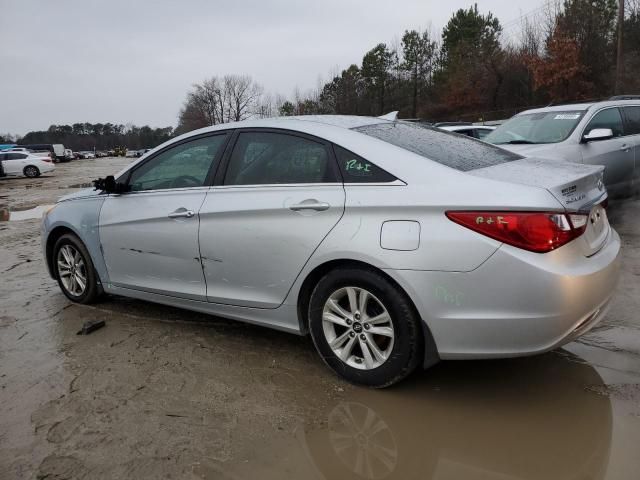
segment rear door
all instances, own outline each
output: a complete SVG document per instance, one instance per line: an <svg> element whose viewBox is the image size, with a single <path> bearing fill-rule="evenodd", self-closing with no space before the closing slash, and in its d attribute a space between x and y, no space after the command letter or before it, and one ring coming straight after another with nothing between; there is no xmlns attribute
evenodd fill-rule
<svg viewBox="0 0 640 480"><path fill-rule="evenodd" d="M282 303L299 273L314 251L339 220L344 212L345 193L330 145L320 139L284 130L253 129L238 131L232 141L234 145L227 163L226 170L208 195L200 211L200 249L207 287L207 299L211 302L249 307L276 308Z"/></svg>
<svg viewBox="0 0 640 480"><path fill-rule="evenodd" d="M625 119L625 130L629 137L629 139L633 145L634 158L633 185L636 190L640 184L640 105L635 106L622 107Z"/></svg>
<svg viewBox="0 0 640 480"><path fill-rule="evenodd" d="M99 224L101 245L111 283L117 286L173 296L201 300L206 300L206 287L200 260L198 241L199 221L198 212L206 196L213 173L218 163L229 135L217 134L191 139L163 150L133 168L129 174L127 182L131 190L127 193L109 196L105 201L101 210Z"/></svg>
<svg viewBox="0 0 640 480"><path fill-rule="evenodd" d="M619 107L609 107L597 112L588 123L582 134L587 135L592 129L611 129L614 135L611 139L581 143L580 146L584 164L605 165L604 182L611 194L624 194L629 190L634 168L634 162L633 139L625 135L623 119Z"/></svg>

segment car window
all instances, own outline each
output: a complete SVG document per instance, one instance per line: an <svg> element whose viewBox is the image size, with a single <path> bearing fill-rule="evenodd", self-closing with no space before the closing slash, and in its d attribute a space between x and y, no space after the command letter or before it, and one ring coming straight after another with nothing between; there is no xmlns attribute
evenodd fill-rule
<svg viewBox="0 0 640 480"><path fill-rule="evenodd" d="M27 158L27 156L26 154L18 153L11 153L7 154L7 160L19 160Z"/></svg>
<svg viewBox="0 0 640 480"><path fill-rule="evenodd" d="M343 179L344 183L370 183L393 182L396 178L384 170L359 156L343 148L336 145L334 148Z"/></svg>
<svg viewBox="0 0 640 480"><path fill-rule="evenodd" d="M222 152L222 148L228 135L223 134L201 138L177 145L154 156L132 172L128 183L131 191L138 191L198 187L204 186L210 170L218 160Z"/></svg>
<svg viewBox="0 0 640 480"><path fill-rule="evenodd" d="M477 138L482 139L483 139L493 130L487 129L477 129L475 130Z"/></svg>
<svg viewBox="0 0 640 480"><path fill-rule="evenodd" d="M582 135L586 135L594 129L611 129L614 137L618 137L624 134L622 118L618 108L607 108L597 113L589 122Z"/></svg>
<svg viewBox="0 0 640 480"><path fill-rule="evenodd" d="M495 165L521 159L519 155L469 137L457 135L436 128L416 125L408 122L397 121L369 125L355 128L353 130L386 142L422 156L428 159L461 171L466 171Z"/></svg>
<svg viewBox="0 0 640 480"><path fill-rule="evenodd" d="M230 158L229 164L224 181L225 185L291 184L302 183L332 183L338 181L334 170L331 165L332 160L324 144L301 137L287 134L268 132L244 132L239 135Z"/></svg>
<svg viewBox="0 0 640 480"><path fill-rule="evenodd" d="M466 135L471 137L475 136L473 134L473 129L460 129L458 130L452 130L453 133L461 134Z"/></svg>
<svg viewBox="0 0 640 480"><path fill-rule="evenodd" d="M623 108L627 121L626 126L627 134L633 135L640 134L640 106L631 106L629 107L625 107Z"/></svg>

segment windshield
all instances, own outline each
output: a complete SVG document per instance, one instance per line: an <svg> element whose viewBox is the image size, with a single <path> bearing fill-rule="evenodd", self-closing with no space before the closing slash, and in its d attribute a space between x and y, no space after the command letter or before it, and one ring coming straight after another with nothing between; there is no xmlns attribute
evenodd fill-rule
<svg viewBox="0 0 640 480"><path fill-rule="evenodd" d="M585 113L584 111L552 111L517 115L498 127L483 140L496 145L509 144L544 144L561 142L571 134Z"/></svg>
<svg viewBox="0 0 640 480"><path fill-rule="evenodd" d="M495 165L519 159L523 157L464 135L460 135L435 128L404 122L398 121L375 124L354 128L354 130L405 149L439 163L461 171L467 171Z"/></svg>
<svg viewBox="0 0 640 480"><path fill-rule="evenodd" d="M501 125L488 135L484 140L495 145L518 144L557 143L566 139L576 127L584 115L585 111L575 110L529 113L517 115Z"/></svg>

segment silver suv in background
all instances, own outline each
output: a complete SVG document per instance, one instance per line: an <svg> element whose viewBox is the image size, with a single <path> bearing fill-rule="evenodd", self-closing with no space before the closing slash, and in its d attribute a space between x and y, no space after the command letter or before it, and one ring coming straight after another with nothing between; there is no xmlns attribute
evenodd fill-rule
<svg viewBox="0 0 640 480"><path fill-rule="evenodd" d="M621 99L614 97L608 101L552 106L524 111L513 117L485 137L484 141L494 144L528 157L541 157L579 163L605 166L604 182L611 196L620 196L632 194L640 185L640 165L636 167L636 163L640 163L640 96L629 99Z"/></svg>

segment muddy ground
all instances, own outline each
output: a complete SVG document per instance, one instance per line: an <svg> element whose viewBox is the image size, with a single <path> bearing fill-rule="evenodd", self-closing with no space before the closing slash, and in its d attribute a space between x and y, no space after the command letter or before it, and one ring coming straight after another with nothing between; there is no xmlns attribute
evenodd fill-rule
<svg viewBox="0 0 640 480"><path fill-rule="evenodd" d="M38 219L25 219L24 210L47 204L97 177L120 170L129 159L81 160L58 165L55 174L37 179L0 179L0 209L11 210L10 220L0 224L0 478L71 478L372 479L640 479L640 199L611 204L610 215L623 240L623 278L609 315L597 329L559 351L531 358L499 361L443 362L389 390L375 391L350 386L334 376L317 357L309 339L134 300L112 297L92 307L70 304L47 274L41 256ZM106 327L87 336L76 336L84 320L105 319Z"/></svg>

